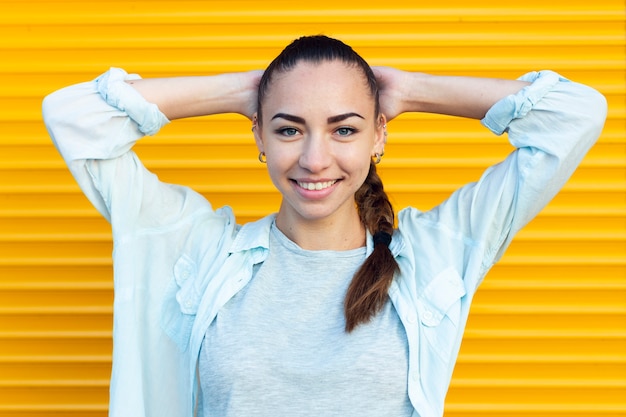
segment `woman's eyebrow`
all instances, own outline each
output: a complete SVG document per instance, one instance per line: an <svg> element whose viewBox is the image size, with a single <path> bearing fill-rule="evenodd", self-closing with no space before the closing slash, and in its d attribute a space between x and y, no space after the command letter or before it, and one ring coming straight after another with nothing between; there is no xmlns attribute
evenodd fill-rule
<svg viewBox="0 0 626 417"><path fill-rule="evenodd" d="M277 114L273 116L271 120L278 119L276 118L280 118L296 123L301 124L305 124L305 119L301 117L284 113L277 113Z"/></svg>
<svg viewBox="0 0 626 417"><path fill-rule="evenodd" d="M352 112L348 113L347 113L334 116L328 118L327 120L328 124L330 124L337 123L352 117L358 117L362 119L364 119L364 117L356 113Z"/></svg>
<svg viewBox="0 0 626 417"><path fill-rule="evenodd" d="M327 119L328 124L333 124L347 119L353 117L357 117L363 119L365 118L357 113L350 112L349 113L339 114L341 115L332 116ZM281 118L292 122L301 124L305 124L305 119L301 117L289 114L283 113L278 113L273 116L271 120L278 119L276 118Z"/></svg>

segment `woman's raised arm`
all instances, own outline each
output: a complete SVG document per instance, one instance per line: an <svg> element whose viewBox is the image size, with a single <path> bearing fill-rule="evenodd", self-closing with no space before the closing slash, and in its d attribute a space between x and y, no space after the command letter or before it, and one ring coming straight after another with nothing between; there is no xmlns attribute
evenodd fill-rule
<svg viewBox="0 0 626 417"><path fill-rule="evenodd" d="M256 109L257 87L263 71L248 71L250 72L230 73L208 76L200 76L146 79L130 80L126 82L131 85L148 101L156 104L169 120L212 114L227 113L239 113L251 119Z"/></svg>
<svg viewBox="0 0 626 417"><path fill-rule="evenodd" d="M454 76L438 76L415 72L409 72L387 67L373 67L379 83L381 111L389 121L404 112L422 112L443 114L478 119L482 119L490 108L499 100L518 91L529 83L523 81L489 78Z"/></svg>

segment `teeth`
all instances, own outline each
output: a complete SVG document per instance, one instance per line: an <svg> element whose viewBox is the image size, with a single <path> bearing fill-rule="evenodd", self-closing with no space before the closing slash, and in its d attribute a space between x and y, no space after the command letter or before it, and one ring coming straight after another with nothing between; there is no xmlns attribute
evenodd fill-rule
<svg viewBox="0 0 626 417"><path fill-rule="evenodd" d="M326 182L298 182L298 185L303 188L309 190L313 191L314 190L321 190L329 187L333 185L336 181L328 181Z"/></svg>

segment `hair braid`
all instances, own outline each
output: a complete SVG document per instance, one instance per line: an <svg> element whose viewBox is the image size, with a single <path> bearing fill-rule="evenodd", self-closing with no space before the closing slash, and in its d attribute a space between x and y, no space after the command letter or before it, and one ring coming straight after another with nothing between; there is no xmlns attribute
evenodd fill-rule
<svg viewBox="0 0 626 417"><path fill-rule="evenodd" d="M344 304L346 320L346 329L349 333L357 326L368 321L381 310L387 300L389 287L399 267L387 244L378 244L374 246L373 251L354 276L348 289ZM355 195L361 221L373 235L380 231L392 236L394 227L394 213L393 208L384 190L382 182L376 171L375 163L371 163L367 179Z"/></svg>

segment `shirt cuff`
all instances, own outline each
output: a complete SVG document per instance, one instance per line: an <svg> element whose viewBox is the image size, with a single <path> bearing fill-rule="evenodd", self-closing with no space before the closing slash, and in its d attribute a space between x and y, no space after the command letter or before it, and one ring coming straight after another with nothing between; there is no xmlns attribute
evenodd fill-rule
<svg viewBox="0 0 626 417"><path fill-rule="evenodd" d="M510 95L500 100L493 105L481 121L482 124L498 136L507 131L509 124L515 119L522 118L550 91L561 81L568 81L553 71L545 70L537 72L530 72L519 78L522 81L533 83L521 89L518 93Z"/></svg>
<svg viewBox="0 0 626 417"><path fill-rule="evenodd" d="M105 101L110 105L124 112L137 124L140 131L146 135L154 135L165 125L169 123L168 119L158 108L156 104L148 102L144 97L124 81L140 79L141 77L136 74L129 74L121 68L110 68L110 70L95 79L98 91Z"/></svg>

